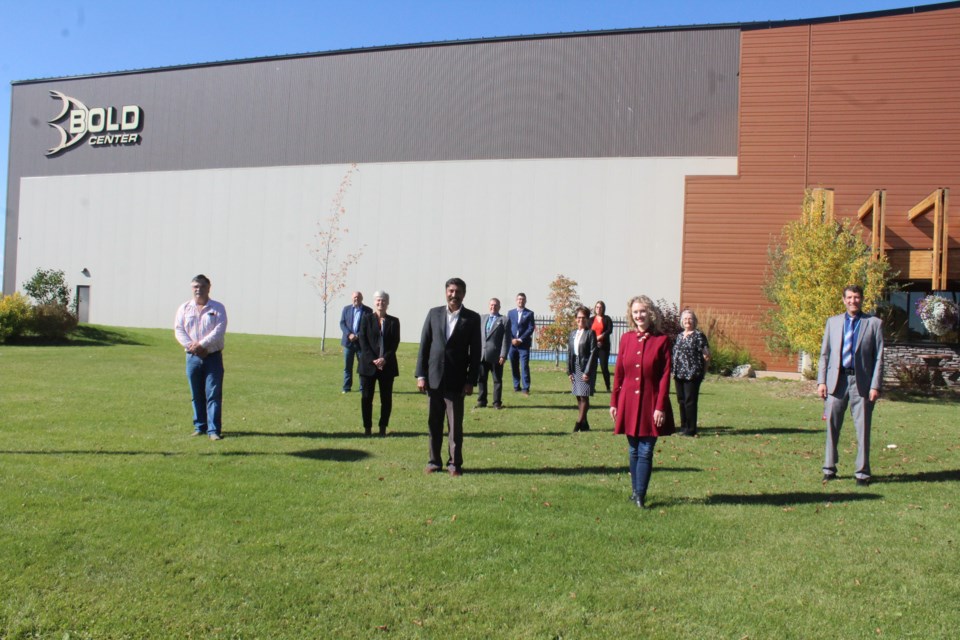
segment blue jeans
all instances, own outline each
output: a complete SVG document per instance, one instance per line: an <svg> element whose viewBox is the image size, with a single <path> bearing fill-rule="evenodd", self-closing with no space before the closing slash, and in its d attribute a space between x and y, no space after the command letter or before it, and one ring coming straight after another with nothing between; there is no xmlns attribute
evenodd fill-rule
<svg viewBox="0 0 960 640"><path fill-rule="evenodd" d="M652 463L657 437L639 437L627 436L629 447L629 466L632 482L632 489L640 498L645 497L652 471Z"/></svg>
<svg viewBox="0 0 960 640"><path fill-rule="evenodd" d="M344 353L344 366L343 385L342 390L346 392L351 391L353 382L353 374L354 360L359 358L360 349L359 342L355 341L343 347ZM361 392L363 387L361 382Z"/></svg>
<svg viewBox="0 0 960 640"><path fill-rule="evenodd" d="M222 352L215 352L203 358L190 354L186 354L186 373L192 394L193 420L195 430L200 433L221 433L221 418L222 390L224 371L222 357Z"/></svg>
<svg viewBox="0 0 960 640"><path fill-rule="evenodd" d="M511 365L514 389L520 390L522 381L522 390L529 391L531 382L530 378L529 363L530 350L520 347L511 346L509 352L509 357Z"/></svg>

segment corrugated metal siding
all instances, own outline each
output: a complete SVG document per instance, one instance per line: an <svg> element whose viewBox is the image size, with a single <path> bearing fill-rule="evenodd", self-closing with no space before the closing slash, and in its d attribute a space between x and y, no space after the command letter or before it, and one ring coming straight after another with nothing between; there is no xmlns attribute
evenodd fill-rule
<svg viewBox="0 0 960 640"><path fill-rule="evenodd" d="M743 32L741 52L740 175L736 178L692 177L687 180L682 288L682 303L699 308L710 307L738 313L751 322L747 342L754 353L763 354L769 367L795 369L794 360L766 353L759 320L767 304L762 293L768 244L785 223L798 215L805 185L834 188L837 214L852 217L875 188L887 189L887 248L929 248L930 225L907 223L906 211L937 187L960 188L960 8L923 13ZM960 225L950 225L951 247L960 246Z"/></svg>
<svg viewBox="0 0 960 640"><path fill-rule="evenodd" d="M435 46L256 61L224 65L28 83L13 86L4 291L12 290L15 275L19 188L21 177L217 168L489 159L648 157L727 157L735 155L739 30L735 28L592 35ZM128 147L96 148L83 144L52 158L43 155L58 139L47 123L60 105L48 96L53 88L95 107L136 104L144 108L142 144Z"/></svg>
<svg viewBox="0 0 960 640"><path fill-rule="evenodd" d="M531 158L732 156L736 148L738 29L709 29L481 43L363 52L14 85L12 151L23 176L106 172L118 169L155 170L317 164ZM59 106L47 93L56 88L89 105L140 104L146 113L142 145L119 152L81 147L53 159L42 156L56 136L45 124Z"/></svg>

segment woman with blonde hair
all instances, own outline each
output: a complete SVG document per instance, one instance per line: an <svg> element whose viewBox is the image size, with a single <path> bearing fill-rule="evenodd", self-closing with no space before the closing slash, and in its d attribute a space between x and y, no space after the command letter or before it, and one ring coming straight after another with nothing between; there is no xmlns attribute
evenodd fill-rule
<svg viewBox="0 0 960 640"><path fill-rule="evenodd" d="M628 302L628 322L630 329L621 336L615 368L614 384L611 394L610 414L615 424L615 433L626 435L629 447L629 466L632 484L631 500L641 509L646 507L646 495L652 470L653 455L658 437L672 434L675 430L673 414L669 396L672 357L670 338L660 331L662 319L660 311L648 296L635 296Z"/></svg>

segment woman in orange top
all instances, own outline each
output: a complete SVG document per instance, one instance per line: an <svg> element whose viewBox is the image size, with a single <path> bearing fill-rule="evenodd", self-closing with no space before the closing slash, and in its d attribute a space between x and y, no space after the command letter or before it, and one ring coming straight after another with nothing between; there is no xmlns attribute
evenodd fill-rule
<svg viewBox="0 0 960 640"><path fill-rule="evenodd" d="M629 446L629 464L633 492L631 498L639 508L645 508L645 498L652 469L653 454L658 437L672 434L676 430L669 396L671 369L671 340L660 331L661 315L659 310L648 296L635 296L628 303L628 323L631 329L621 337L615 368L614 386L612 391L610 412L615 424L615 434L626 434Z"/></svg>
<svg viewBox="0 0 960 640"><path fill-rule="evenodd" d="M609 357L611 349L611 345L610 341L613 328L612 319L605 314L606 307L604 301L598 300L595 305L594 310L595 314L591 320L591 327L597 338L597 356L607 393L610 391Z"/></svg>

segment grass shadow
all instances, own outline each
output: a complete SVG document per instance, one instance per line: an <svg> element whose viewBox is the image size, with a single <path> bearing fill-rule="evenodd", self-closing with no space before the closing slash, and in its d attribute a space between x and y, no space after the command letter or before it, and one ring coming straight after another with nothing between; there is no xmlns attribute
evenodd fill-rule
<svg viewBox="0 0 960 640"><path fill-rule="evenodd" d="M533 475L570 476L593 475L615 475L627 473L626 465L614 466L601 465L586 467L555 467L551 466L534 469L510 467L499 467L471 468L467 470L471 475ZM668 468L657 468L656 473L671 472L701 472L699 468L672 467Z"/></svg>
<svg viewBox="0 0 960 640"><path fill-rule="evenodd" d="M248 431L229 431L230 437L274 437L320 439L377 439L376 430L374 426L374 435L368 436L361 431L349 432L294 431L276 432ZM396 432L388 430L388 438L418 437L422 435L426 435L426 431L422 434L413 432Z"/></svg>
<svg viewBox="0 0 960 640"><path fill-rule="evenodd" d="M465 429L464 434L464 438L486 438L515 437L537 437L542 436L551 437L571 435L569 431L528 432L513 432L505 431L501 432L495 431L469 431ZM422 435L428 435L426 429Z"/></svg>
<svg viewBox="0 0 960 640"><path fill-rule="evenodd" d="M339 462L357 462L366 459L372 455L367 452L354 449L311 449L301 451L291 452L286 454L295 457L316 460Z"/></svg>
<svg viewBox="0 0 960 640"><path fill-rule="evenodd" d="M878 478L874 477L872 482L887 483L926 482L956 482L960 481L960 469L954 469L952 470L947 470L915 473L911 474L899 474Z"/></svg>
<svg viewBox="0 0 960 640"><path fill-rule="evenodd" d="M303 451L285 452L238 451L210 451L201 453L202 456L233 457L243 457L266 456L283 455L314 460L341 462L356 462L372 456L368 452L354 449L312 449Z"/></svg>
<svg viewBox="0 0 960 640"><path fill-rule="evenodd" d="M182 452L146 451L88 450L0 450L0 455L90 455L135 456L160 456L164 457L181 456L186 454Z"/></svg>
<svg viewBox="0 0 960 640"><path fill-rule="evenodd" d="M738 429L734 427L726 426L719 426L715 427L698 427L697 432L700 436L708 435L727 436L775 435L800 434L818 434L823 431L820 429L778 427L754 429Z"/></svg>
<svg viewBox="0 0 960 640"><path fill-rule="evenodd" d="M522 410L539 409L562 410L568 410L575 411L577 410L577 406L573 404L569 405L522 405L512 404L508 406L505 405L505 410Z"/></svg>
<svg viewBox="0 0 960 640"><path fill-rule="evenodd" d="M681 498L674 500L663 500L658 503L662 505L703 505L707 506L722 505L766 506L783 507L794 505L848 502L855 502L882 499L882 496L874 493L857 492L835 493L811 492L788 492L786 493L760 494L756 495L746 494L716 494L701 498Z"/></svg>
<svg viewBox="0 0 960 640"><path fill-rule="evenodd" d="M21 336L7 340L6 345L11 346L50 347L74 347L127 345L144 346L144 343L134 340L127 334L102 327L87 325L79 325L69 336L62 338L53 338L37 336Z"/></svg>

